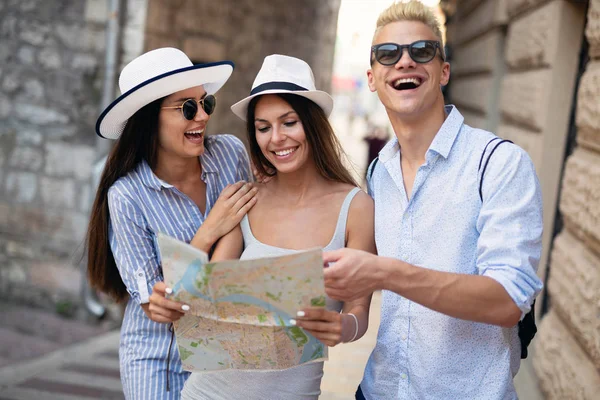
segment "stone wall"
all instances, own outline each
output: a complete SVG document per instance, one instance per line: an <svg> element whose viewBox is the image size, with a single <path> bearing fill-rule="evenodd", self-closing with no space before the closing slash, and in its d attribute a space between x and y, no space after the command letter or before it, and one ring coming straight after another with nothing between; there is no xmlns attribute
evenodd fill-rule
<svg viewBox="0 0 600 400"><path fill-rule="evenodd" d="M542 187L544 207L543 253L539 273L547 282L550 310L539 324L539 336L534 340L531 354L541 390L550 399L595 399L600 389L600 105L600 0L590 0L586 18L587 3L561 0L506 0L502 2L468 0L458 2L451 39L455 51L451 79L460 78L451 85L451 101L468 110L466 122L489 128L496 126L497 135L512 140L528 151L535 164ZM584 27L589 46L590 61L578 87L578 77ZM576 112L577 148L565 161L566 146L574 112ZM557 209L561 212L564 224L562 231L555 237ZM500 78L499 90L494 90L493 75ZM490 107L490 98L498 95L497 107ZM501 3L505 5L503 20L499 9ZM499 57L496 45L503 41Z"/></svg>
<svg viewBox="0 0 600 400"><path fill-rule="evenodd" d="M98 114L101 72L105 39L106 2L99 0L64 0L56 1L34 0L6 0L0 2L0 288L0 297L46 305L64 297L77 297L80 285L80 275L77 269L78 249L84 238L91 193L89 179L95 152L94 148L95 138L93 125Z"/></svg>
<svg viewBox="0 0 600 400"><path fill-rule="evenodd" d="M542 335L535 343L534 367L540 379L540 386L550 399L595 399L600 391L600 104L598 100L600 93L600 6L600 0L591 0L589 5L585 35L589 43L589 59L578 90L576 116L577 146L566 162L559 205L564 221L564 229L554 241L549 271L548 290L551 302L551 310L543 320L540 329Z"/></svg>
<svg viewBox="0 0 600 400"><path fill-rule="evenodd" d="M337 22L340 0L306 0L300 1L278 0L182 0L176 1L148 0L145 50L171 45L180 48L196 62L212 62L227 59L235 62L235 69L229 81L217 94L218 106L208 126L209 133L232 133L245 140L245 125L228 109L231 105L249 94L252 83L266 55L277 53L302 58L312 66L318 88L329 91L331 79Z"/></svg>

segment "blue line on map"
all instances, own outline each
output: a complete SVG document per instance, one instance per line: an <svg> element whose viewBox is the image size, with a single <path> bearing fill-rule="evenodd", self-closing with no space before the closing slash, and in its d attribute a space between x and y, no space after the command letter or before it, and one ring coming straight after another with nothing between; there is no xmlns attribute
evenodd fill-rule
<svg viewBox="0 0 600 400"><path fill-rule="evenodd" d="M190 264L183 275L180 281L175 284L173 288L173 293L177 295L180 291L184 290L190 293L195 296L203 299L209 301L213 301L210 297L198 291L194 283L196 281L198 274L202 273L202 268L204 264L202 261L198 260Z"/></svg>
<svg viewBox="0 0 600 400"><path fill-rule="evenodd" d="M284 311L279 309L270 303L252 296L243 294L232 294L214 300L216 303L229 302L235 303L236 302L242 303L251 304L264 308L268 312L275 313L276 317L276 321L280 319L287 322L282 326L291 326L288 322L291 316Z"/></svg>
<svg viewBox="0 0 600 400"><path fill-rule="evenodd" d="M239 294L233 294L217 299L216 302L239 302L256 305L265 309L270 312L274 312L277 316L277 320L281 320L285 321L286 332L287 331L294 326L289 325L290 315L267 302L253 297L249 295ZM304 345L301 359L301 363L303 363L311 360L312 355L316 349L323 346L315 337L306 332L305 332L309 339L309 341ZM289 332L286 333L290 336Z"/></svg>

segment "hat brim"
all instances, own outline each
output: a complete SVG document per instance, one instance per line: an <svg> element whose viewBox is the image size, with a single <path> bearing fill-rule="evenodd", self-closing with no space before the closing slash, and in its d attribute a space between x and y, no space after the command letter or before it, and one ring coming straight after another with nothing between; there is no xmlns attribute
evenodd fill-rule
<svg viewBox="0 0 600 400"><path fill-rule="evenodd" d="M224 85L233 72L234 64L229 61L207 64L200 64L168 72L138 85L120 96L105 109L98 119L96 125L96 133L100 136L107 139L118 139L122 132L129 118L135 114L138 110L156 100L182 90L202 85L207 94L214 94Z"/></svg>
<svg viewBox="0 0 600 400"><path fill-rule="evenodd" d="M291 90L275 89L269 89L271 90L266 90L256 93L245 98L231 106L231 109L234 114L244 121L247 119L247 111L249 104L254 97L270 94L286 93L301 96L307 98L315 103L320 107L321 107L327 117L329 117L333 109L333 98L326 92L317 90L311 91L299 90L295 91Z"/></svg>

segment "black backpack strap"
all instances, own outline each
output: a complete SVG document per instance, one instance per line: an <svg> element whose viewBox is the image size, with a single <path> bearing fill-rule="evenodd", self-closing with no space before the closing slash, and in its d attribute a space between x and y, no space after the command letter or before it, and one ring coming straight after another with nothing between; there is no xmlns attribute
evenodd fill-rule
<svg viewBox="0 0 600 400"><path fill-rule="evenodd" d="M367 181L370 181L374 172L375 167L378 162L378 157L375 157L370 164L367 171Z"/></svg>
<svg viewBox="0 0 600 400"><path fill-rule="evenodd" d="M518 334L521 344L521 359L527 358L528 354L528 346L537 332L537 328L535 322L535 299L531 306L531 310L526 314L522 320L518 322ZM495 137L487 143L484 149L479 163L478 172L481 170L479 186L479 195L482 202L483 200L482 193L482 189L484 174L490 159L494 152L504 142L513 143L511 140L503 140L497 137ZM483 161L488 147L492 142L496 142L489 153L489 154L484 164Z"/></svg>
<svg viewBox="0 0 600 400"><path fill-rule="evenodd" d="M485 147L480 160L478 170L479 172L481 169L480 179L479 186L479 196L481 201L483 201L482 192L483 178L488 164L491 157L497 148L503 143L514 143L509 140L502 140L496 136L488 142ZM486 153L488 146L493 142L497 140L499 140L493 147L483 165L483 171L481 168L482 162Z"/></svg>
<svg viewBox="0 0 600 400"><path fill-rule="evenodd" d="M534 337L537 332L537 327L535 323L535 298L531 306L531 309L518 324L519 329L518 332L521 344L521 359L527 358L528 354L528 346Z"/></svg>
<svg viewBox="0 0 600 400"><path fill-rule="evenodd" d="M502 140L498 137L494 137L489 141L488 142L484 148L484 149L481 155L478 168L478 171L480 171L483 160L486 153L487 149L491 143L497 140Z"/></svg>

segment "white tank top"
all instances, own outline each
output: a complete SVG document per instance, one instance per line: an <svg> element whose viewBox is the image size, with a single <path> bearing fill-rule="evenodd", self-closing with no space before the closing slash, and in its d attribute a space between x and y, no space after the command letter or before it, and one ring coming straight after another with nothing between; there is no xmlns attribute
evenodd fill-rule
<svg viewBox="0 0 600 400"><path fill-rule="evenodd" d="M193 372L186 382L182 394L182 400L229 400L233 399L256 400L299 400L318 399L321 392L320 385L323 374L323 362L315 362L281 370L227 370L207 372ZM294 253L301 250L284 249L265 244L257 240L252 233L247 214L240 223L244 240L244 251L239 259L251 259L278 256ZM355 187L347 195L342 205L334 234L328 245L323 248L324 251L336 250L345 247L345 237L348 212L351 201L361 189ZM326 308L330 310L341 311L344 303L326 297Z"/></svg>

